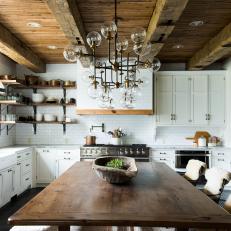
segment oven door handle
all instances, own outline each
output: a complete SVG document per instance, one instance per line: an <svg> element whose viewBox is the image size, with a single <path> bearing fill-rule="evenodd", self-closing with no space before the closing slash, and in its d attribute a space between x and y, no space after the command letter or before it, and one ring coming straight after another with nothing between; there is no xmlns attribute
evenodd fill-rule
<svg viewBox="0 0 231 231"><path fill-rule="evenodd" d="M175 156L192 156L194 157L201 156L199 157L204 156L211 156L211 154L175 154Z"/></svg>

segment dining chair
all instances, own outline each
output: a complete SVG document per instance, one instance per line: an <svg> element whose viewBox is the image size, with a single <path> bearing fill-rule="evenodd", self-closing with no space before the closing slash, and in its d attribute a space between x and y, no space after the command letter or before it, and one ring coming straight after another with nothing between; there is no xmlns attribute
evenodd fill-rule
<svg viewBox="0 0 231 231"><path fill-rule="evenodd" d="M200 176L204 174L207 167L206 163L203 162L198 160L192 159L190 160L189 160L186 167L186 171L183 177L195 186L196 186L197 183L200 177Z"/></svg>
<svg viewBox="0 0 231 231"><path fill-rule="evenodd" d="M214 168L207 169L205 173L205 177L207 181L202 191L214 201L217 203L219 203L221 195L224 189L224 187L231 179L231 173L228 171L216 167L212 167Z"/></svg>

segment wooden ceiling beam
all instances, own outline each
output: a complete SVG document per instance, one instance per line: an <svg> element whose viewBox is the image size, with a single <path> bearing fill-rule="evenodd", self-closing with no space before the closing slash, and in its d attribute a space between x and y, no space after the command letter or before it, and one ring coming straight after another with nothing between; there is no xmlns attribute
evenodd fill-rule
<svg viewBox="0 0 231 231"><path fill-rule="evenodd" d="M226 54L231 54L231 23L230 23L225 27L214 37L206 43L204 47L195 53L192 58L188 61L187 68L190 70L199 70L206 66L207 66L213 63L224 56L228 55Z"/></svg>
<svg viewBox="0 0 231 231"><path fill-rule="evenodd" d="M181 15L186 6L188 2L188 0L157 0L153 13L148 26L147 33L144 44L144 48L149 42L155 46L158 46L155 44L162 44L162 46L158 45L159 48L158 51L150 54L149 57L152 57L152 59L157 55L163 46L165 41L172 32L175 26L175 24Z"/></svg>
<svg viewBox="0 0 231 231"><path fill-rule="evenodd" d="M2 25L0 23L0 52L7 56L19 64L26 66L26 67L35 72L42 73L46 71L46 66L44 62L28 47L20 40L16 37L6 28Z"/></svg>
<svg viewBox="0 0 231 231"><path fill-rule="evenodd" d="M73 44L78 45L82 47L83 52L90 53L91 53L91 49L88 46L86 42L86 35L84 27L79 10L78 11L77 1L75 0L44 0L55 17L65 35L72 45ZM80 61L84 67L89 67L91 60L92 59L89 56L80 58Z"/></svg>

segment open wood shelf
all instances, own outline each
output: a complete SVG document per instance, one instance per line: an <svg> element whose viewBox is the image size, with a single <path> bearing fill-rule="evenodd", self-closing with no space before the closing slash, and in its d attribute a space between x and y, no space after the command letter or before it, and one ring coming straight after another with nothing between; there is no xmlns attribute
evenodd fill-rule
<svg viewBox="0 0 231 231"><path fill-rule="evenodd" d="M41 85L24 85L21 84L13 86L14 88L25 89L75 89L77 88L76 84L75 86L57 86Z"/></svg>
<svg viewBox="0 0 231 231"><path fill-rule="evenodd" d="M62 124L60 125L67 124L77 124L79 123L72 121L74 122L64 122L52 121L54 122L50 121L52 122L42 121L17 121L15 122L21 124L19 123L31 124Z"/></svg>
<svg viewBox="0 0 231 231"><path fill-rule="evenodd" d="M4 84L9 85L13 85L11 86L15 88L26 89L76 89L77 87L76 85L72 86L57 86L41 85L26 85L21 81L23 80L0 80L0 82L2 82Z"/></svg>
<svg viewBox="0 0 231 231"><path fill-rule="evenodd" d="M16 121L0 121L0 124L16 124Z"/></svg>
<svg viewBox="0 0 231 231"><path fill-rule="evenodd" d="M152 115L154 114L153 110L145 109L77 109L76 111L78 115Z"/></svg>
<svg viewBox="0 0 231 231"><path fill-rule="evenodd" d="M31 104L20 103L15 100L0 100L0 104L8 105L17 106L68 106L66 107L71 106L76 106L76 103L68 103L64 104L58 103L29 103Z"/></svg>
<svg viewBox="0 0 231 231"><path fill-rule="evenodd" d="M16 100L0 100L0 104L10 105L19 106L27 106L27 104L17 102Z"/></svg>

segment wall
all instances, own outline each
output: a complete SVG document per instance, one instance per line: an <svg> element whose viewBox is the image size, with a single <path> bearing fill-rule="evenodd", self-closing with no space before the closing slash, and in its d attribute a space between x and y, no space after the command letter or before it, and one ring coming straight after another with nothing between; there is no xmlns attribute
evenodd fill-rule
<svg viewBox="0 0 231 231"><path fill-rule="evenodd" d="M37 135L33 134L32 125L18 124L16 130L16 144L84 144L84 138L89 132L90 125L100 125L101 123L105 123L106 131L114 129L118 127L124 128L127 134L125 138L125 143L141 143L163 145L191 145L193 141L186 140L184 137L193 136L196 130L207 130L210 134L218 136L224 140L226 144L231 143L231 137L231 126L229 129L219 128L195 127L156 127L155 120L155 116L78 116L75 112L75 108L69 108L67 112L68 116L78 121L77 125L68 125L66 135L63 134L61 125L38 125L37 131ZM82 81L83 77L90 70L86 69L82 69L79 64L49 64L47 67L47 72L39 75L48 80L50 79L57 78L75 80L78 82ZM37 112L46 113L62 114L62 108L48 107L50 108L39 108ZM98 130L96 134L98 138L97 143L109 143L109 137ZM57 96L62 97L62 92L59 90L39 90L49 96ZM18 64L17 66L17 74L22 77L26 73L32 73ZM76 98L78 103L78 94L84 94L75 89L68 92L67 97L72 97ZM17 113L22 114L33 114L32 108L18 108ZM26 90L25 94L31 95L31 90ZM227 93L229 90L230 82L227 86ZM183 65L179 65L183 69Z"/></svg>
<svg viewBox="0 0 231 231"><path fill-rule="evenodd" d="M5 56L0 54L0 75L7 74L11 75L15 75L16 71L16 64ZM9 135L6 135L6 126L4 125L2 125L1 128L2 129L0 137L0 147L2 147L14 144L15 140L15 128L12 128L9 133ZM2 106L2 113L6 114L6 106ZM14 109L9 109L12 110Z"/></svg>
<svg viewBox="0 0 231 231"><path fill-rule="evenodd" d="M68 125L66 135L63 134L62 129L62 125L38 125L36 136L33 133L32 125L28 124L18 124L16 130L16 143L19 144L84 144L84 138L89 132L91 125L100 125L101 123L105 123L106 132L107 131L120 127L126 131L127 135L125 138L125 143L142 143L153 144L155 133L155 123L154 116L120 116L116 115L112 116L77 116L74 108L68 108L67 112L67 116L78 121L78 125ZM83 69L79 64L47 64L47 72L39 75L40 76L47 80L60 78L66 80L64 79L76 80L78 84L81 80L83 75L86 75L87 69ZM57 115L62 114L62 108L50 107L37 108L39 113L52 113ZM62 90L38 90L47 96L62 97ZM96 130L96 133L98 138L97 143L108 143L110 137ZM32 108L18 107L17 110L17 114L24 115L33 114ZM17 64L17 75L22 77L26 74L32 73L29 70ZM84 94L84 91L80 92L77 90L71 90L66 93L68 98L72 97L77 99L78 104L78 94ZM30 90L25 90L24 94L29 96L33 92Z"/></svg>

